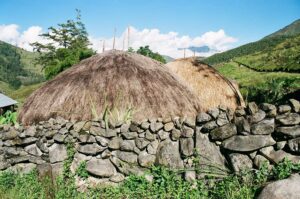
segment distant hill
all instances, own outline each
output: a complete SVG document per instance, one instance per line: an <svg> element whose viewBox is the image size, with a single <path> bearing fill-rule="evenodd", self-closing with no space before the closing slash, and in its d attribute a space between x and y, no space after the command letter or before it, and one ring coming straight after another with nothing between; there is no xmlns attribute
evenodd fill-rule
<svg viewBox="0 0 300 199"><path fill-rule="evenodd" d="M205 59L204 58L204 62L213 65L224 62L235 61L246 65L258 71L281 71L300 72L300 20L298 20L276 32L265 37L261 40L244 45L225 52L216 54Z"/></svg>
<svg viewBox="0 0 300 199"><path fill-rule="evenodd" d="M165 59L167 63L175 60L175 59L167 55L162 55L164 59Z"/></svg>
<svg viewBox="0 0 300 199"><path fill-rule="evenodd" d="M6 87L10 87L10 89L17 89L23 85L29 85L43 81L44 79L41 68L40 66L35 66L34 62L34 58L38 57L38 54L24 50L4 42L0 41L0 82L2 82L0 85L0 91L7 90ZM4 85L6 85L5 87L4 89Z"/></svg>

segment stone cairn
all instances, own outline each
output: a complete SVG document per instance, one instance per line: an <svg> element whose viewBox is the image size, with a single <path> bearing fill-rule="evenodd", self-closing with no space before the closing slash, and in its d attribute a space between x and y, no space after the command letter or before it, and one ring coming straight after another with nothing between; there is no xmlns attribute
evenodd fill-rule
<svg viewBox="0 0 300 199"><path fill-rule="evenodd" d="M160 165L181 171L186 180L192 180L203 177L203 172L214 168L214 173L221 174L231 171L237 172L247 169L258 169L264 161L271 167L285 158L297 163L300 159L300 102L291 98L288 104L277 106L265 103L258 105L251 101L246 108L239 107L234 112L222 107L212 109L205 113L201 113L195 118L150 119L140 122L132 121L128 124L122 123L106 125L105 121L87 121L71 122L59 117L30 126L16 126L4 125L0 126L0 170L8 170L24 173L36 168L41 175L49 174L54 178L63 172L63 163L67 158L67 143L73 143L75 154L70 169L74 174L81 162L86 161L86 167L89 177L83 182L89 185L108 184L114 185L121 182L130 174L143 175L147 169L154 165ZM195 165L196 157L200 161ZM81 178L76 178L79 185ZM152 176L146 176L150 181Z"/></svg>

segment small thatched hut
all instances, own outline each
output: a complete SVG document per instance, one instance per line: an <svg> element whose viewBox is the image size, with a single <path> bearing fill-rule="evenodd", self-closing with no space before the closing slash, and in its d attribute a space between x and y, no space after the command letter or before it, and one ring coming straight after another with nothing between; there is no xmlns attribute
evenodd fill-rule
<svg viewBox="0 0 300 199"><path fill-rule="evenodd" d="M185 58L183 59L179 59L169 63L165 65L180 77L181 80L186 82L197 95L201 103L201 107L206 111L211 108L217 107L221 105L234 110L238 106L245 106L244 101L238 89L238 85L231 81L227 79L219 73L212 67L206 64L202 63L195 58Z"/></svg>
<svg viewBox="0 0 300 199"><path fill-rule="evenodd" d="M120 118L128 114L129 110L133 110L132 115L134 119L139 120L150 118L180 116L194 116L201 110L199 98L183 84L178 80L176 76L160 63L141 55L114 50L93 56L66 70L50 81L45 84L31 95L27 99L19 113L19 121L25 124L29 124L59 116L71 120L88 120L100 117L105 113L113 114Z"/></svg>

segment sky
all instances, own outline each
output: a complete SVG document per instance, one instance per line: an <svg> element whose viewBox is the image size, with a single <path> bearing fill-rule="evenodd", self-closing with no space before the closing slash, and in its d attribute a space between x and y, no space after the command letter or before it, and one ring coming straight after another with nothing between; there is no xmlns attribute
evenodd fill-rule
<svg viewBox="0 0 300 199"><path fill-rule="evenodd" d="M116 28L116 49L123 49L123 41L125 37L124 49L127 49L127 28L130 27L130 36L129 45L135 49L140 46L149 45L152 50L176 58L183 57L183 49L192 46L209 46L211 51L207 53L199 53L198 56L207 56L216 52L221 52L237 46L257 40L287 25L300 18L300 0L176 0L0 0L0 39L28 50L33 50L29 44L36 41L47 42L38 35L46 31L48 27L64 22L68 19L76 18L75 8L80 9L82 14L82 21L85 23L93 48L101 53L104 39L105 41L105 49L111 49L114 31ZM187 51L188 56L194 52Z"/></svg>

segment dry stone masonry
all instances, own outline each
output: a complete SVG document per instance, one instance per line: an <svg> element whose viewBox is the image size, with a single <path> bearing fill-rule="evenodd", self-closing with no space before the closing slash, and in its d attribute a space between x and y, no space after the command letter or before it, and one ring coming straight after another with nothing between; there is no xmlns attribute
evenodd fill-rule
<svg viewBox="0 0 300 199"><path fill-rule="evenodd" d="M122 182L129 174L143 175L147 169L154 165L160 165L175 169L186 170L184 177L188 180L199 178L204 175L194 170L205 170L214 168L219 173L232 171L237 172L247 169L259 168L265 161L271 166L279 162L286 157L296 163L300 160L300 102L292 99L287 104L278 106L265 103L258 105L252 102L245 108L240 107L234 112L222 107L216 108L205 113L201 113L195 118L150 119L139 122L135 121L128 123L109 124L107 127L105 121L89 121L71 122L59 117L30 126L16 126L4 125L0 127L0 170L9 170L26 173L35 168L42 175L50 175L54 177L62 173L64 161L68 158L68 145L70 144L74 147L75 153L70 169L75 174L78 167L82 162L86 162L86 169L90 176L85 180L89 185L106 184L116 184ZM195 158L200 159L199 163L195 164Z"/></svg>

